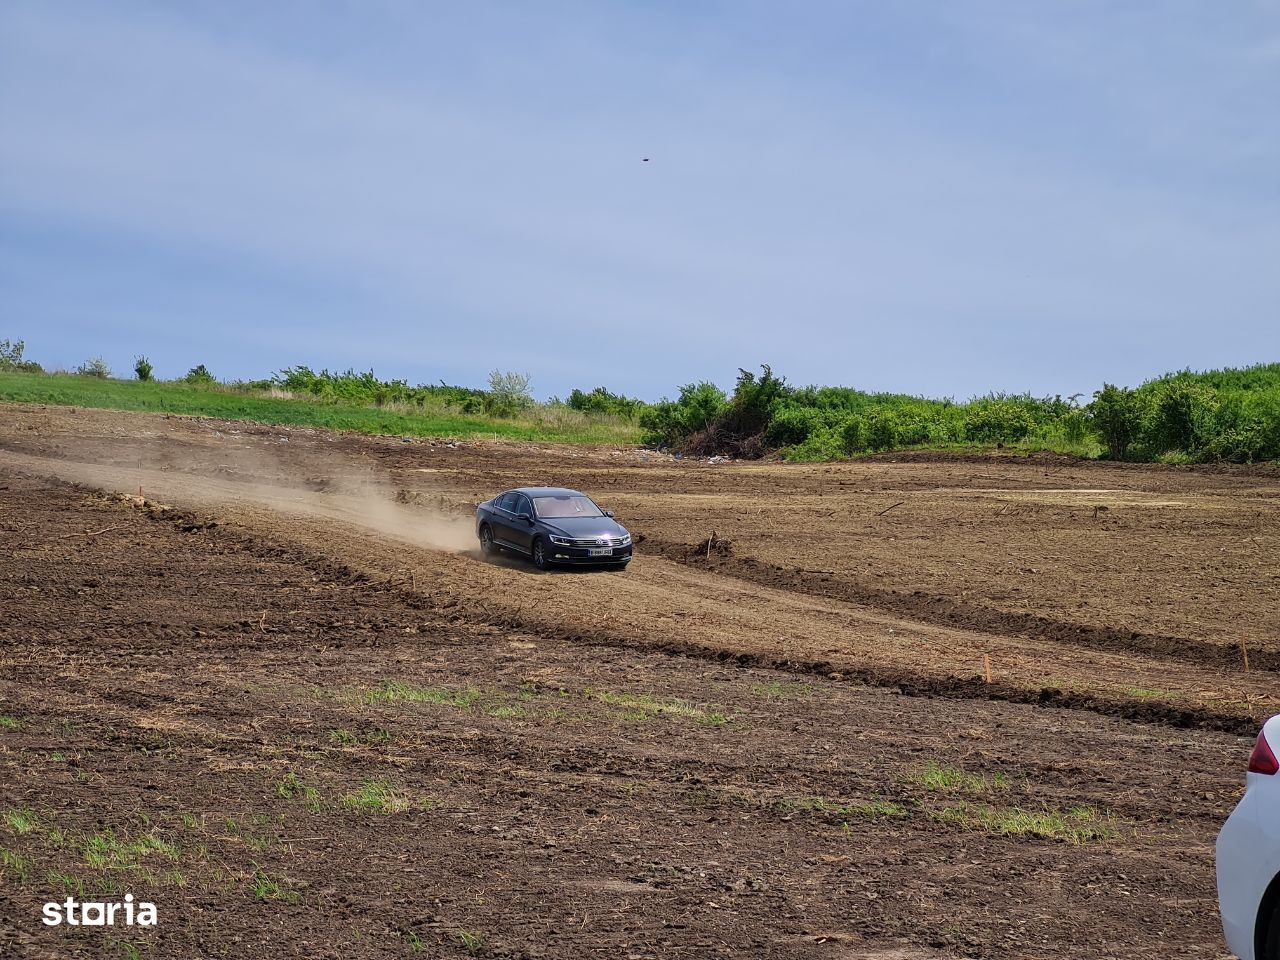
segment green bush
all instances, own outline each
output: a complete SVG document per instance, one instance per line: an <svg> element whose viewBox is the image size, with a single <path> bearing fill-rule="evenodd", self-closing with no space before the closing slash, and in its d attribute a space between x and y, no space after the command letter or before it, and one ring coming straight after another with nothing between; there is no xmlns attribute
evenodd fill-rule
<svg viewBox="0 0 1280 960"><path fill-rule="evenodd" d="M864 452L868 447L868 426L865 418L855 415L851 415L844 418L838 428L841 448L846 455Z"/></svg>
<svg viewBox="0 0 1280 960"><path fill-rule="evenodd" d="M1002 397L986 397L972 402L966 410L964 420L964 435L969 441L979 443L1015 443L1026 438L1037 425L1030 406L1035 403L1030 398L1014 399Z"/></svg>
<svg viewBox="0 0 1280 960"><path fill-rule="evenodd" d="M23 357L25 342L21 340L12 341L6 340L0 341L0 370L9 370L34 373L43 372L40 364L33 361L25 361Z"/></svg>
<svg viewBox="0 0 1280 960"><path fill-rule="evenodd" d="M1156 456L1171 452L1183 452L1192 454L1211 438L1213 432L1212 425L1218 409L1217 393L1212 387L1188 379L1181 378L1161 383L1153 392L1141 436L1142 444Z"/></svg>
<svg viewBox="0 0 1280 960"><path fill-rule="evenodd" d="M153 380L153 366L145 355L141 355L135 358L134 371L137 380L146 382Z"/></svg>
<svg viewBox="0 0 1280 960"><path fill-rule="evenodd" d="M895 414L888 409L874 411L867 419L866 430L866 442L867 448L873 451L883 451L891 449L898 445L898 420Z"/></svg>
<svg viewBox="0 0 1280 960"><path fill-rule="evenodd" d="M645 443L669 446L679 445L696 433L707 431L708 426L726 409L727 401L725 393L709 381L682 385L677 401L663 400L646 408L640 415L640 423Z"/></svg>
<svg viewBox="0 0 1280 960"><path fill-rule="evenodd" d="M569 408L588 413L608 414L632 420L646 407L643 401L615 394L600 385L588 393L575 388L570 394L566 404Z"/></svg>
<svg viewBox="0 0 1280 960"><path fill-rule="evenodd" d="M76 370L76 374L80 376L91 377L99 379L107 379L111 377L111 371L105 360L101 357L95 357L80 365Z"/></svg>
<svg viewBox="0 0 1280 960"><path fill-rule="evenodd" d="M802 444L815 432L822 429L826 424L821 412L811 407L785 407L772 417L767 427L766 436L768 443L776 448Z"/></svg>
<svg viewBox="0 0 1280 960"><path fill-rule="evenodd" d="M483 390L438 384L411 386L404 380L381 381L372 371L357 374L352 368L342 373L332 373L327 370L316 372L304 365L281 370L272 377L269 385L296 394L308 395L318 400L386 406L392 404L411 404L421 407L431 402L459 408L466 413L482 413L487 395Z"/></svg>
<svg viewBox="0 0 1280 960"><path fill-rule="evenodd" d="M1124 460L1131 445L1137 440L1142 428L1141 406L1134 390L1105 383L1103 389L1095 392L1093 401L1088 408L1087 417L1111 459Z"/></svg>
<svg viewBox="0 0 1280 960"><path fill-rule="evenodd" d="M191 368L183 379L186 383L194 385L212 385L217 381L204 364L200 364L195 367Z"/></svg>
<svg viewBox="0 0 1280 960"><path fill-rule="evenodd" d="M530 388L530 376L526 374L494 370L489 375L490 390L484 400L484 411L492 416L507 417L513 416L533 406L534 400Z"/></svg>

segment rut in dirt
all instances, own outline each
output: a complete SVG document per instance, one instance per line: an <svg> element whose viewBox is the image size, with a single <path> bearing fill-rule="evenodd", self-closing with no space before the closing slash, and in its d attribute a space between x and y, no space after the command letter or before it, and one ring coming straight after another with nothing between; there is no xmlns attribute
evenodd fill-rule
<svg viewBox="0 0 1280 960"><path fill-rule="evenodd" d="M887 668L837 666L826 660L797 660L723 649L676 639L655 640L647 636L599 627L553 627L535 617L516 612L498 612L476 602L449 600L442 609L403 579L380 582L316 550L243 529L232 534L239 549L264 559L287 559L323 576L339 579L393 595L408 606L442 615L448 622L468 622L582 646L634 649L751 669L767 669L790 674L889 689L904 696L1001 702L1055 709L1079 710L1125 720L1181 728L1249 735L1257 728L1255 719L1201 707L1182 707L1154 702L1114 699L1049 687L1032 689L976 677L943 677ZM218 520L184 510L144 503L145 514L154 521L175 524L184 530L216 526ZM723 554L730 553L727 541L720 541ZM706 553L705 544L694 553Z"/></svg>
<svg viewBox="0 0 1280 960"><path fill-rule="evenodd" d="M695 545L650 538L642 540L645 550L674 562L769 587L869 607L906 619L922 623L1003 636L1029 638L1112 653L1131 653L1147 658L1160 658L1229 671L1239 670L1246 650L1250 669L1271 672L1280 671L1280 652L1253 647L1231 647L1203 640L1063 621L1037 615L1000 610L916 591L905 593L838 578L837 572L782 567L735 554L731 542L713 536Z"/></svg>

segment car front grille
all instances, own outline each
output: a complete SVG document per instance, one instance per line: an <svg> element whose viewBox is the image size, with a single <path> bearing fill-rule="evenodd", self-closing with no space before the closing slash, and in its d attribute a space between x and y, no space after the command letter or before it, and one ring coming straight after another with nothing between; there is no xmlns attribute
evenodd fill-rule
<svg viewBox="0 0 1280 960"><path fill-rule="evenodd" d="M617 547L624 545L626 539L622 537L602 537L600 538L593 538L575 539L571 540L571 545L575 547L582 548Z"/></svg>

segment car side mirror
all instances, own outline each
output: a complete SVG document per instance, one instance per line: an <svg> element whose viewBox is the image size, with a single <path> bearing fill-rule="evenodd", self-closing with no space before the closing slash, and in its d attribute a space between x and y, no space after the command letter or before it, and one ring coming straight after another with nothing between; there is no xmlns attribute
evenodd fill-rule
<svg viewBox="0 0 1280 960"><path fill-rule="evenodd" d="M526 514L521 514L521 519L530 524L534 523L533 522L533 518L530 514L524 513Z"/></svg>
<svg viewBox="0 0 1280 960"><path fill-rule="evenodd" d="M604 516L610 518L614 518L615 515L613 511L604 511Z"/></svg>

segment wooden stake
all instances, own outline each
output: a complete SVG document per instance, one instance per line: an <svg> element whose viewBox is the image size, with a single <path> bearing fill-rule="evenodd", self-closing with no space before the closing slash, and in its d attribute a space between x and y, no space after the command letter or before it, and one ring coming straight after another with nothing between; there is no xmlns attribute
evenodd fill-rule
<svg viewBox="0 0 1280 960"><path fill-rule="evenodd" d="M709 561L711 554L712 546L716 536L715 531L712 531L708 539L706 557Z"/></svg>
<svg viewBox="0 0 1280 960"><path fill-rule="evenodd" d="M1242 655L1244 672L1249 672L1250 668L1247 648L1243 639L1240 644L1240 647Z"/></svg>
<svg viewBox="0 0 1280 960"><path fill-rule="evenodd" d="M989 655L984 654L983 657L985 680L986 684L991 684L992 682L991 660Z"/></svg>

